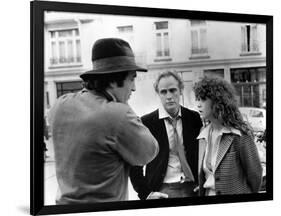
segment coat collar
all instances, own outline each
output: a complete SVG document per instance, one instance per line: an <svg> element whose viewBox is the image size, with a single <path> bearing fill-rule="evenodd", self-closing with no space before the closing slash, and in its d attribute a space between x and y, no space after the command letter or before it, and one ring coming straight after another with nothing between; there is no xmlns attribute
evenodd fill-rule
<svg viewBox="0 0 281 216"><path fill-rule="evenodd" d="M110 92L105 90L106 91L87 90L89 89L84 88L80 91L83 93L88 92L95 95L98 95L105 98L109 101L113 101L115 102L117 101L115 97Z"/></svg>
<svg viewBox="0 0 281 216"><path fill-rule="evenodd" d="M222 127L218 134L222 136L219 146L216 162L215 169L216 170L230 146L235 136L236 135L241 136L241 132L237 129L233 128ZM198 166L199 164L199 171L201 168L202 164L206 148L207 144L208 137L209 131L211 127L211 124L209 124L209 125L202 129L200 133L197 138L198 140L199 138L199 161Z"/></svg>
<svg viewBox="0 0 281 216"><path fill-rule="evenodd" d="M167 112L163 106L162 104L159 108L159 120L162 119L168 118L172 118ZM180 105L179 110L178 116L182 117L180 116L182 116L181 111L182 113L181 108L181 107Z"/></svg>
<svg viewBox="0 0 281 216"><path fill-rule="evenodd" d="M222 137L219 147L217 155L216 163L215 168L215 171L222 160L227 151L231 145L232 142L234 138L234 136L232 135L227 134L227 135L222 136Z"/></svg>
<svg viewBox="0 0 281 216"><path fill-rule="evenodd" d="M241 136L241 132L237 129L230 127L222 127L218 133L218 135L222 136L224 134L235 134ZM208 125L204 128L203 128L197 138L198 139L203 139L207 140L208 138L209 132L211 128L212 123L211 125L211 123Z"/></svg>

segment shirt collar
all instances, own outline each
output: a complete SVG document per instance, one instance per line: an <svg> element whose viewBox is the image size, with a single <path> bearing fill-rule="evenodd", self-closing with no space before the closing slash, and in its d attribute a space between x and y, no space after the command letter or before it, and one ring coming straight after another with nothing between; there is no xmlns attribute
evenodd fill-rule
<svg viewBox="0 0 281 216"><path fill-rule="evenodd" d="M90 92L96 94L101 95L107 99L107 100L117 102L117 100L115 96L111 93L108 91L107 90L103 91L89 90L85 88L84 87L81 91L82 93L86 92Z"/></svg>
<svg viewBox="0 0 281 216"><path fill-rule="evenodd" d="M105 90L105 94L106 92L112 99L112 101L117 102L117 100L115 96L111 93L109 91Z"/></svg>
<svg viewBox="0 0 281 216"><path fill-rule="evenodd" d="M232 133L233 134L237 134L235 135L241 136L241 134L240 130L236 129L232 127L222 127L218 133L218 135L228 134ZM208 138L209 132L211 128L211 124L208 125L204 128L203 128L197 138L198 139L203 139L207 140Z"/></svg>
<svg viewBox="0 0 281 216"><path fill-rule="evenodd" d="M162 104L159 108L159 119L172 118L167 112L163 106ZM181 107L179 107L179 111L178 116L182 117L180 116L182 116L181 111Z"/></svg>

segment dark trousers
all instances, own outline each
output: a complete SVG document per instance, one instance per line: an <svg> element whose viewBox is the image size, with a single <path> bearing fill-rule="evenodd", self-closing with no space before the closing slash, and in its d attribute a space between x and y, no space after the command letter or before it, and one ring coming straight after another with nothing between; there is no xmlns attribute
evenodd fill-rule
<svg viewBox="0 0 281 216"><path fill-rule="evenodd" d="M168 198L178 198L189 197L193 197L198 196L198 193L193 191L194 189L197 185L193 182L184 182L182 183L178 182L176 183L163 183L160 189L160 192L168 194Z"/></svg>

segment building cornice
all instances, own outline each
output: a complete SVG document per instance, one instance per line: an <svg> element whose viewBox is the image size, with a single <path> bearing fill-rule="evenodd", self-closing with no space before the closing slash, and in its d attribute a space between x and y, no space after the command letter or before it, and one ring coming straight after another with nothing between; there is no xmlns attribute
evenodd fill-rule
<svg viewBox="0 0 281 216"><path fill-rule="evenodd" d="M187 67L190 68L194 67L217 66L228 65L230 66L242 64L255 64L260 63L265 65L266 63L266 57L257 57L253 58L243 58L223 59L214 60L206 59L200 59L200 61L196 60L191 60L183 62L167 62L160 64L148 64L147 66L148 70L158 69L167 68L165 69L176 68L183 68Z"/></svg>
<svg viewBox="0 0 281 216"><path fill-rule="evenodd" d="M67 68L69 69L61 70L62 69L58 70L46 71L45 73L45 77L48 78L53 77L51 78L55 77L59 77L72 76L80 76L80 74L81 74L87 70L81 69L73 69Z"/></svg>

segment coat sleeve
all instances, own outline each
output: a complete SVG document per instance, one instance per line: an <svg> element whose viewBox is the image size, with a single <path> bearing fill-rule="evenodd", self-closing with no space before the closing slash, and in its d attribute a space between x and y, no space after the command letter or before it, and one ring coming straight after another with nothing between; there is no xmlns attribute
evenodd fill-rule
<svg viewBox="0 0 281 216"><path fill-rule="evenodd" d="M138 194L138 195L141 200L145 200L147 197L152 191L152 190L147 182L147 181L143 173L144 169L144 167L142 166L133 166L130 171L130 178L132 185L134 189Z"/></svg>
<svg viewBox="0 0 281 216"><path fill-rule="evenodd" d="M262 168L261 164L256 145L255 145L254 141L251 136L247 135L243 135L240 139L240 157L243 169L246 174L247 179L248 183L251 188L253 193L258 192L260 189L262 181Z"/></svg>
<svg viewBox="0 0 281 216"><path fill-rule="evenodd" d="M117 135L117 142L116 149L123 158L130 164L134 166L143 166L151 161L155 158L159 151L159 147L157 141L146 126L144 126L139 117L138 118L130 107L125 114L124 118L121 120Z"/></svg>

